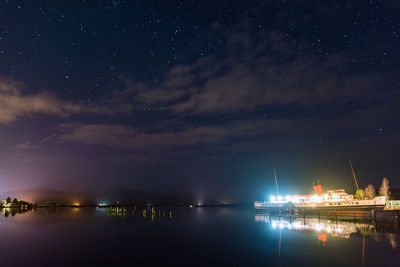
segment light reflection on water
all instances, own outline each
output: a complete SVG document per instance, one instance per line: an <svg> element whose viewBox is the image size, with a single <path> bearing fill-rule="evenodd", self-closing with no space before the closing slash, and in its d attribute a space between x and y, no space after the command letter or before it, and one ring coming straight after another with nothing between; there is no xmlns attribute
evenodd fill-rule
<svg viewBox="0 0 400 267"><path fill-rule="evenodd" d="M19 253L7 253L2 255L2 266L126 266L139 265L230 266L234 265L243 266L265 265L276 266L398 266L400 256L397 247L398 238L394 226L377 226L367 221L335 220L312 218L279 217L256 213L251 209L219 208L206 208L188 209L182 208L106 207L93 208L75 207L69 208L37 209L23 213L12 213L8 210L8 217L0 216L0 251L24 251L24 257L20 257Z"/></svg>
<svg viewBox="0 0 400 267"><path fill-rule="evenodd" d="M315 233L317 241L323 246L331 239L339 238L342 239L350 239L351 237L362 236L361 259L361 265L362 267L366 265L365 255L366 237L370 237L375 242L380 243L386 241L390 244L391 248L396 251L398 247L398 223L382 225L378 230L377 224L370 220L333 220L324 218L306 217L279 216L268 214L255 214L254 219L255 223L268 224L272 231L278 231L279 235L278 256L280 259L282 238L282 234L286 232ZM391 266L400 266L399 253Z"/></svg>
<svg viewBox="0 0 400 267"><path fill-rule="evenodd" d="M153 207L149 208L138 208L136 206L132 207L107 207L106 210L106 216L121 217L125 218L129 215L135 216L140 216L140 215L144 218L150 217L152 221L156 220L157 219L172 219L173 215L173 210L169 209L161 208L157 208ZM101 210L98 208L97 206L97 210Z"/></svg>
<svg viewBox="0 0 400 267"><path fill-rule="evenodd" d="M273 229L279 228L280 229L298 231L311 231L320 233L324 233L328 235L333 237L346 238L350 238L350 235L361 232L366 232L370 233L374 227L370 223L338 221L334 221L326 219L312 218L294 218L290 220L283 218L270 217L267 215L254 215L255 222L260 223L265 223L270 224Z"/></svg>
<svg viewBox="0 0 400 267"><path fill-rule="evenodd" d="M116 206L98 207L97 205L96 210L97 212L102 213L106 210L106 216L117 217L122 217L124 218L130 215L133 216L141 216L145 218L149 217L153 221L157 219L167 218L172 219L173 217L173 209L159 208L151 207L147 208L139 207L124 207ZM70 211L73 213L77 213L83 210L87 211L87 208L77 207L62 208L60 207L45 207L35 208L0 208L0 214L6 218L24 214L31 212L36 213L56 213L62 211Z"/></svg>
<svg viewBox="0 0 400 267"><path fill-rule="evenodd" d="M23 214L32 211L32 209L30 206L29 208L24 206L23 207L15 208L0 208L0 212L3 216L7 218L8 216L12 216L12 217L19 214Z"/></svg>

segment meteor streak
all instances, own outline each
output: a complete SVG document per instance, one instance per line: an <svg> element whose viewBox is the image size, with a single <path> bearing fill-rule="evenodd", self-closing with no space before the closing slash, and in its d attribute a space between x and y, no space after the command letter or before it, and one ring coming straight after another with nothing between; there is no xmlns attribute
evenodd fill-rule
<svg viewBox="0 0 400 267"><path fill-rule="evenodd" d="M38 143L39 145L44 143L48 141L54 137L56 136L56 134L52 134L52 135L44 139Z"/></svg>

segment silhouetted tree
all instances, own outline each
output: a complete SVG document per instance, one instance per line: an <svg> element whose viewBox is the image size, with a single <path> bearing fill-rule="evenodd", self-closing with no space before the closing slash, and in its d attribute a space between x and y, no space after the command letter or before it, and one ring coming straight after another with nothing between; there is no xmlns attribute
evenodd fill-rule
<svg viewBox="0 0 400 267"><path fill-rule="evenodd" d="M9 203L11 203L11 198L9 196L6 200L7 205Z"/></svg>

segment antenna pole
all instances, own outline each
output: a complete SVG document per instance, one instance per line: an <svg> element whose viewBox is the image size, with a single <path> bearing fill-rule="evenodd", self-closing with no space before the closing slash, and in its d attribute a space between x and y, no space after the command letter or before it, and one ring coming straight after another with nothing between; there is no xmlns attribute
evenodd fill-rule
<svg viewBox="0 0 400 267"><path fill-rule="evenodd" d="M278 196L279 196L279 189L277 180L275 168L272 170L274 171L274 175L276 186L276 188Z"/></svg>
<svg viewBox="0 0 400 267"><path fill-rule="evenodd" d="M353 176L357 189L358 191L359 189L359 188L355 174L351 161L350 159L349 162L352 172Z"/></svg>

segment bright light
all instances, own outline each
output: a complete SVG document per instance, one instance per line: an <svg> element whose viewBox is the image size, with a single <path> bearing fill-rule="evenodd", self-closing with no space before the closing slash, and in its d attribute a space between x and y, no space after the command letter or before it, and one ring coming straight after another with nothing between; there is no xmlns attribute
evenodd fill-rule
<svg viewBox="0 0 400 267"><path fill-rule="evenodd" d="M286 197L278 195L279 196L270 196L270 203L278 204L279 203L284 203L288 201L287 197L288 198L290 198L290 196L286 196Z"/></svg>
<svg viewBox="0 0 400 267"><path fill-rule="evenodd" d="M322 228L320 224L316 224L314 227L314 229L318 231L318 232L322 230Z"/></svg>
<svg viewBox="0 0 400 267"><path fill-rule="evenodd" d="M298 197L295 196L291 198L291 201L294 203L299 203L300 201Z"/></svg>
<svg viewBox="0 0 400 267"><path fill-rule="evenodd" d="M311 199L312 203L313 202L321 203L322 202L322 198L321 197L317 195L313 195Z"/></svg>
<svg viewBox="0 0 400 267"><path fill-rule="evenodd" d="M301 222L298 221L293 223L293 227L297 228L298 229L303 228L303 226Z"/></svg>
<svg viewBox="0 0 400 267"><path fill-rule="evenodd" d="M80 203L76 202L72 204L74 205L73 206L79 207L80 205Z"/></svg>

